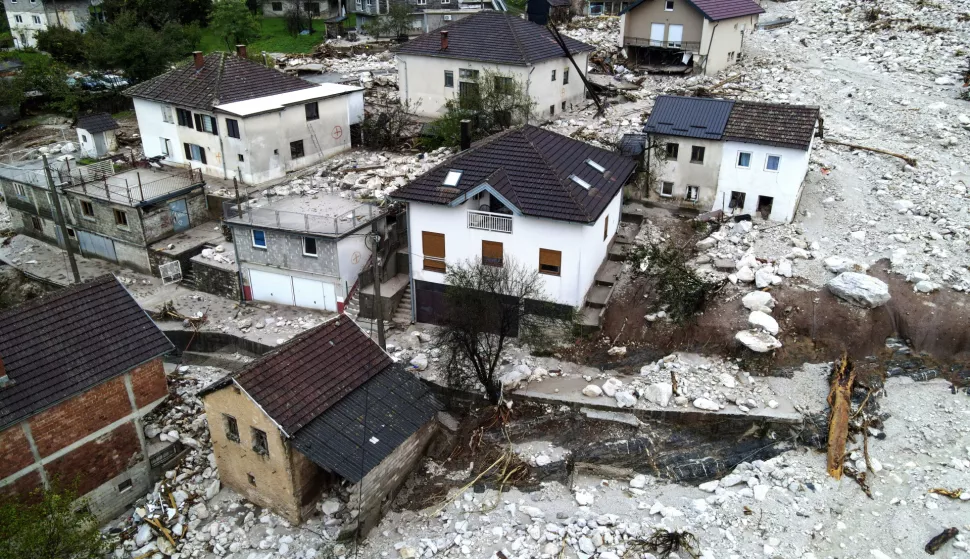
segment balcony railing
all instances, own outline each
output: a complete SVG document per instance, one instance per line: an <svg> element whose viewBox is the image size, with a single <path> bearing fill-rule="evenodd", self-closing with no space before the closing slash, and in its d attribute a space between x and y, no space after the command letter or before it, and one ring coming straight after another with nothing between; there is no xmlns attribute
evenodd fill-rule
<svg viewBox="0 0 970 559"><path fill-rule="evenodd" d="M624 46L629 46L650 47L671 49L681 51L698 53L700 49L700 42L670 41L655 40L646 38L630 37L624 37Z"/></svg>
<svg viewBox="0 0 970 559"><path fill-rule="evenodd" d="M484 230L512 234L512 217L507 215L476 211L467 211L467 228Z"/></svg>

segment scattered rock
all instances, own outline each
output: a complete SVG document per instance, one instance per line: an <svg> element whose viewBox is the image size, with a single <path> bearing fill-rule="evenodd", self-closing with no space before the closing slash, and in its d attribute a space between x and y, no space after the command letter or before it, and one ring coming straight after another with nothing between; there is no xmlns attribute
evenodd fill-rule
<svg viewBox="0 0 970 559"><path fill-rule="evenodd" d="M864 274L853 272L844 272L829 281L826 285L833 294L846 301L865 308L873 308L881 306L890 300L888 285L884 282L876 278Z"/></svg>

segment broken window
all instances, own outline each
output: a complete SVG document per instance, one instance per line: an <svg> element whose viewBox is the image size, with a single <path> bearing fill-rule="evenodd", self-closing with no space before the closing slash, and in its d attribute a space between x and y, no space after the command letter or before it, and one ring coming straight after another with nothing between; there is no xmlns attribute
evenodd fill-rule
<svg viewBox="0 0 970 559"><path fill-rule="evenodd" d="M193 124L192 113L189 111L184 109L176 108L176 114L179 126L183 126L193 128Z"/></svg>
<svg viewBox="0 0 970 559"><path fill-rule="evenodd" d="M291 159L296 159L301 158L305 156L303 140L299 140L290 143L290 155Z"/></svg>
<svg viewBox="0 0 970 559"><path fill-rule="evenodd" d="M93 217L94 215L93 204L88 201L80 201L81 212L83 216L88 217Z"/></svg>
<svg viewBox="0 0 970 559"><path fill-rule="evenodd" d="M427 270L441 273L445 273L446 269L445 258L445 234L430 232L422 231L422 241L424 257L423 268Z"/></svg>
<svg viewBox="0 0 970 559"><path fill-rule="evenodd" d="M240 442L240 439L237 420L232 416L225 414L223 414L225 422L225 428L226 438L231 441Z"/></svg>
<svg viewBox="0 0 970 559"><path fill-rule="evenodd" d="M559 276L561 273L561 251L544 249L540 248L539 251L539 273L549 275Z"/></svg>
<svg viewBox="0 0 970 559"><path fill-rule="evenodd" d="M482 244L482 262L486 265L496 267L503 267L504 257L503 244L499 242L483 241Z"/></svg>
<svg viewBox="0 0 970 559"><path fill-rule="evenodd" d="M454 72L449 70L444 70L444 86L448 88L454 88Z"/></svg>
<svg viewBox="0 0 970 559"><path fill-rule="evenodd" d="M256 428L252 428L252 440L253 442L252 447L253 451L260 455L269 456L267 436L265 432Z"/></svg>
<svg viewBox="0 0 970 559"><path fill-rule="evenodd" d="M127 215L125 211L114 209L114 216L115 222L118 227L128 227L128 222Z"/></svg>
<svg viewBox="0 0 970 559"><path fill-rule="evenodd" d="M304 246L303 254L306 256L310 256L314 257L318 256L317 249L316 239L312 237L303 237L303 248Z"/></svg>
<svg viewBox="0 0 970 559"><path fill-rule="evenodd" d="M692 146L691 157L691 163L704 163L705 147L701 146Z"/></svg>
<svg viewBox="0 0 970 559"><path fill-rule="evenodd" d="M663 182L661 186L661 196L665 197L669 197L673 195L674 182Z"/></svg>
<svg viewBox="0 0 970 559"><path fill-rule="evenodd" d="M241 138L237 119L226 119L227 134L229 137L238 139Z"/></svg>
<svg viewBox="0 0 970 559"><path fill-rule="evenodd" d="M739 167L746 168L750 167L751 153L747 152L738 152L737 166Z"/></svg>
<svg viewBox="0 0 970 559"><path fill-rule="evenodd" d="M780 155L768 155L766 161L766 165L765 169L771 171L778 171L780 164Z"/></svg>
<svg viewBox="0 0 970 559"><path fill-rule="evenodd" d="M745 202L745 198L746 196L744 192L732 191L729 206L730 209L743 209Z"/></svg>
<svg viewBox="0 0 970 559"><path fill-rule="evenodd" d="M679 153L679 143L667 143L665 147L665 154L667 160L677 160Z"/></svg>
<svg viewBox="0 0 970 559"><path fill-rule="evenodd" d="M265 234L264 230L252 230L252 238L254 247L262 248L266 248L267 246Z"/></svg>
<svg viewBox="0 0 970 559"><path fill-rule="evenodd" d="M305 104L305 112L307 121L315 120L319 119L319 111L317 102L313 102Z"/></svg>
<svg viewBox="0 0 970 559"><path fill-rule="evenodd" d="M698 200L699 188L698 186L692 186L688 185L685 200L695 202Z"/></svg>
<svg viewBox="0 0 970 559"><path fill-rule="evenodd" d="M569 82L569 69L567 66L563 71L563 82L562 80L563 85L567 85Z"/></svg>

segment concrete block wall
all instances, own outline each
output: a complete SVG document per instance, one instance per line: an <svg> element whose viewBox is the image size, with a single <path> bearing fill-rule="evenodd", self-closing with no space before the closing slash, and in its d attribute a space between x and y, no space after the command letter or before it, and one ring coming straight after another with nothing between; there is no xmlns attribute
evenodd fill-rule
<svg viewBox="0 0 970 559"><path fill-rule="evenodd" d="M224 297L236 301L242 298L237 271L209 265L194 259L191 264L195 278L196 288L201 291Z"/></svg>

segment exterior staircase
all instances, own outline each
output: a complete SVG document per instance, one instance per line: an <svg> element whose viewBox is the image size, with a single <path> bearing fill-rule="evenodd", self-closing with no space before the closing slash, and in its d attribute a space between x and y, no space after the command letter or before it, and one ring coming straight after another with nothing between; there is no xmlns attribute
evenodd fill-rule
<svg viewBox="0 0 970 559"><path fill-rule="evenodd" d="M377 328L374 320L359 317L360 311L359 289L356 289L351 299L344 308L344 313L352 319L366 332L372 337L376 339Z"/></svg>
<svg viewBox="0 0 970 559"><path fill-rule="evenodd" d="M180 283L183 287L193 290L197 290L197 285L195 276L193 271L190 266L188 269L182 271L182 277Z"/></svg>
<svg viewBox="0 0 970 559"><path fill-rule="evenodd" d="M404 294L400 302L393 315L392 321L396 324L406 328L412 323L411 317L412 303L412 298L410 284L405 289Z"/></svg>

